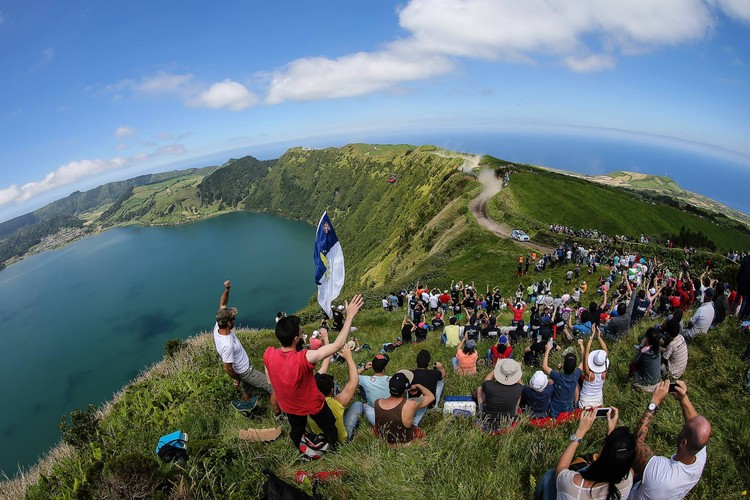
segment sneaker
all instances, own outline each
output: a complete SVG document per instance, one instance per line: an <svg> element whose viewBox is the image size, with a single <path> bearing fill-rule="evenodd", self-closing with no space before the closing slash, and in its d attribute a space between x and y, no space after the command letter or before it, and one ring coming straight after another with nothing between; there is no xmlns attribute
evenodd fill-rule
<svg viewBox="0 0 750 500"><path fill-rule="evenodd" d="M288 422L288 418L286 414L284 412L280 412L274 416L274 421L276 426L280 426L283 424Z"/></svg>
<svg viewBox="0 0 750 500"><path fill-rule="evenodd" d="M232 406L234 408L245 416L249 416L252 411L257 405L257 397L253 396L248 401L240 400L236 400L232 401Z"/></svg>

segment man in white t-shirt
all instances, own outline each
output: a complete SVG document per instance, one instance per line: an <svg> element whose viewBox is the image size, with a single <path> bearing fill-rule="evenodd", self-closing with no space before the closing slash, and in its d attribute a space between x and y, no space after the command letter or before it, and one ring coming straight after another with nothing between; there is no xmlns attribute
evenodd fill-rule
<svg viewBox="0 0 750 500"><path fill-rule="evenodd" d="M650 402L637 428L636 458L633 467L636 477L641 477L640 481L634 485L628 498L632 500L678 500L684 498L700 480L706 461L706 445L711 435L711 424L706 418L698 414L688 398L686 385L680 380L671 394L680 402L685 422L678 436L677 453L670 457L656 456L645 442L650 422L669 391L670 382L666 380L657 385Z"/></svg>
<svg viewBox="0 0 750 500"><path fill-rule="evenodd" d="M242 392L242 399L232 401L232 406L246 416L253 410L257 403L257 397L252 396L253 388L263 389L270 394L270 403L275 413L280 412L271 386L265 373L257 370L252 365L246 352L234 332L234 322L238 311L237 308L227 308L231 284L228 279L224 284L225 288L220 299L220 307L216 314L216 322L213 332L215 347L222 361L224 370L234 381L236 387L240 387Z"/></svg>

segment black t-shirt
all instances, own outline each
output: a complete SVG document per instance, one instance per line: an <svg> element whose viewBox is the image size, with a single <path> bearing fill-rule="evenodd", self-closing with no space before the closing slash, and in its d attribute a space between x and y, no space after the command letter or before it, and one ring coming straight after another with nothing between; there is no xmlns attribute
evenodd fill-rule
<svg viewBox="0 0 750 500"><path fill-rule="evenodd" d="M452 308L454 315L457 315L461 313L462 311L461 305L456 303L456 304L453 305Z"/></svg>
<svg viewBox="0 0 750 500"><path fill-rule="evenodd" d="M337 310L333 310L332 314L333 316L333 328L337 330L341 330L343 326L344 320L344 314Z"/></svg>
<svg viewBox="0 0 750 500"><path fill-rule="evenodd" d="M410 309L414 310L416 306L419 301L416 297L413 297L413 298L409 300L409 305Z"/></svg>
<svg viewBox="0 0 750 500"><path fill-rule="evenodd" d="M464 334L467 335L469 340L478 340L479 330L479 328L475 325L474 325L469 324L464 327Z"/></svg>
<svg viewBox="0 0 750 500"><path fill-rule="evenodd" d="M459 302L459 291L455 289L454 288L451 292L451 297L453 302L455 303Z"/></svg>
<svg viewBox="0 0 750 500"><path fill-rule="evenodd" d="M463 303L464 307L465 307L470 310L475 310L476 308L477 303L476 299L472 296L468 296L464 299Z"/></svg>
<svg viewBox="0 0 750 500"><path fill-rule="evenodd" d="M413 370L414 377L412 383L420 384L432 392L433 395L436 395L436 391L437 383L442 379L442 375L440 371L436 369L424 369L418 368ZM434 402L429 405L429 407L434 407L435 403ZM417 395L421 395L421 391L417 391Z"/></svg>
<svg viewBox="0 0 750 500"><path fill-rule="evenodd" d="M486 338L489 336L495 337L499 336L499 329L495 326L487 326L487 327L480 330L482 338Z"/></svg>
<svg viewBox="0 0 750 500"><path fill-rule="evenodd" d="M434 318L431 322L432 327L435 331L439 330L443 328L445 324L443 320L438 318Z"/></svg>
<svg viewBox="0 0 750 500"><path fill-rule="evenodd" d="M410 323L406 323L402 328L401 333L401 337L402 341L407 342L411 342L412 338L412 324Z"/></svg>
<svg viewBox="0 0 750 500"><path fill-rule="evenodd" d="M494 380L487 380L482 383L482 388L485 394L484 413L487 419L508 418L515 418L518 404L524 387L519 383L511 385L503 385Z"/></svg>

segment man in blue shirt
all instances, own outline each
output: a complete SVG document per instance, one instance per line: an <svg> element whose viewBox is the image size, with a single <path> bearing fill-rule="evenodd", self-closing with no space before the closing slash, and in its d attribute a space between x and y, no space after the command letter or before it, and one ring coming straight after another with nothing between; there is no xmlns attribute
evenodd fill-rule
<svg viewBox="0 0 750 500"><path fill-rule="evenodd" d="M550 340L545 347L545 352L542 364L542 369L554 382L554 391L551 397L549 411L551 416L555 418L561 413L575 410L576 394L578 387L578 381L581 375L582 371L577 365L577 359L575 354L571 352L564 355L563 367L563 371L559 372L550 368L548 364L549 353L552 348L552 343Z"/></svg>

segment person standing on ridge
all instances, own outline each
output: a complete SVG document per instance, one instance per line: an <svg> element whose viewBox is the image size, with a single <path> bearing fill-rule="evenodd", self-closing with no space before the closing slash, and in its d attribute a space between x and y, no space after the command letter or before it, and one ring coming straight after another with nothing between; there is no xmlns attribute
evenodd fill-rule
<svg viewBox="0 0 750 500"><path fill-rule="evenodd" d="M235 386L240 388L242 392L242 400L231 401L233 407L247 416L255 407L257 403L257 397L252 396L252 388L258 388L264 390L270 394L270 403L275 413L280 411L271 385L266 375L256 370L251 363L247 354L234 332L234 322L238 311L236 307L227 308L231 284L228 279L224 283L225 288L220 299L220 307L216 314L216 322L213 333L215 347L222 361L224 370L234 381Z"/></svg>

